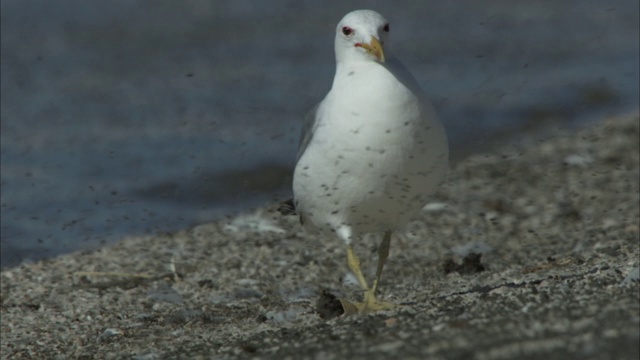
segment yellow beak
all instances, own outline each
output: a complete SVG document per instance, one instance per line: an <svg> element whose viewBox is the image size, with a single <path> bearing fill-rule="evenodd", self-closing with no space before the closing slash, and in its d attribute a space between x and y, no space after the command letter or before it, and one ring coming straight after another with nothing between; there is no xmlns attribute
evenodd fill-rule
<svg viewBox="0 0 640 360"><path fill-rule="evenodd" d="M384 63L385 61L383 47L379 40L372 36L370 44L362 43L358 43L355 45L363 48L369 53L376 57L376 58L379 62Z"/></svg>

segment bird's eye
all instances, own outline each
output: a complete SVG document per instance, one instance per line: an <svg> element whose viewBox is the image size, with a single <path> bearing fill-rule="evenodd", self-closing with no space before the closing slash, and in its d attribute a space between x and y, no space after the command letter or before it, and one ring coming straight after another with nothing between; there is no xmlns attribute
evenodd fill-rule
<svg viewBox="0 0 640 360"><path fill-rule="evenodd" d="M390 31L390 27L388 23L384 25L383 29L385 32L389 32Z"/></svg>
<svg viewBox="0 0 640 360"><path fill-rule="evenodd" d="M349 36L353 34L354 30L347 26L345 26L342 28L342 32L345 36Z"/></svg>

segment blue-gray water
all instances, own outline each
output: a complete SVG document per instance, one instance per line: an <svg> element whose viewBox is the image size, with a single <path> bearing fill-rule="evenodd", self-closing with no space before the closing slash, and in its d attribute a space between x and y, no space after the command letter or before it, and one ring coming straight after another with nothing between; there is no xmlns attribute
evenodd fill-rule
<svg viewBox="0 0 640 360"><path fill-rule="evenodd" d="M543 128L551 135L555 129L581 126L594 119L638 109L639 25L637 0L603 1L510 1L448 0L379 2L345 1L331 5L314 1L129 1L1 0L1 243L2 267L80 249L93 248L129 235L175 230L287 197L300 123L307 110L329 90L334 70L333 41L335 24L349 10L366 7L378 10L391 21L390 49L403 61L430 95L449 132L454 153L460 158L471 152L516 140L524 133Z"/></svg>

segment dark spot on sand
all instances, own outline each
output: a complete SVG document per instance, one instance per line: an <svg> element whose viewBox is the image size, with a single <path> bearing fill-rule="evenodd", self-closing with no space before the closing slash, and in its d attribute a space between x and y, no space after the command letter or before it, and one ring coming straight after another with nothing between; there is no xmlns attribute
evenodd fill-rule
<svg viewBox="0 0 640 360"><path fill-rule="evenodd" d="M450 259L445 260L443 267L444 273L447 274L454 272L457 272L463 275L466 275L481 272L485 270L485 266L481 262L481 258L482 254L476 253L470 253L464 257L461 264L456 263L453 259L449 258Z"/></svg>
<svg viewBox="0 0 640 360"><path fill-rule="evenodd" d="M332 293L325 289L320 295L316 303L316 311L323 320L329 320L342 315L345 312L340 301Z"/></svg>

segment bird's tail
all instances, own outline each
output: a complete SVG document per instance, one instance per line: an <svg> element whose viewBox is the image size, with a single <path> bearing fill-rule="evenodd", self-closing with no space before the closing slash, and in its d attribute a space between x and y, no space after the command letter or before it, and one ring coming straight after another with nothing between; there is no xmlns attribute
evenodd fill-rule
<svg viewBox="0 0 640 360"><path fill-rule="evenodd" d="M287 216L290 215L297 215L294 202L292 198L280 203L280 204L277 210L283 215Z"/></svg>

